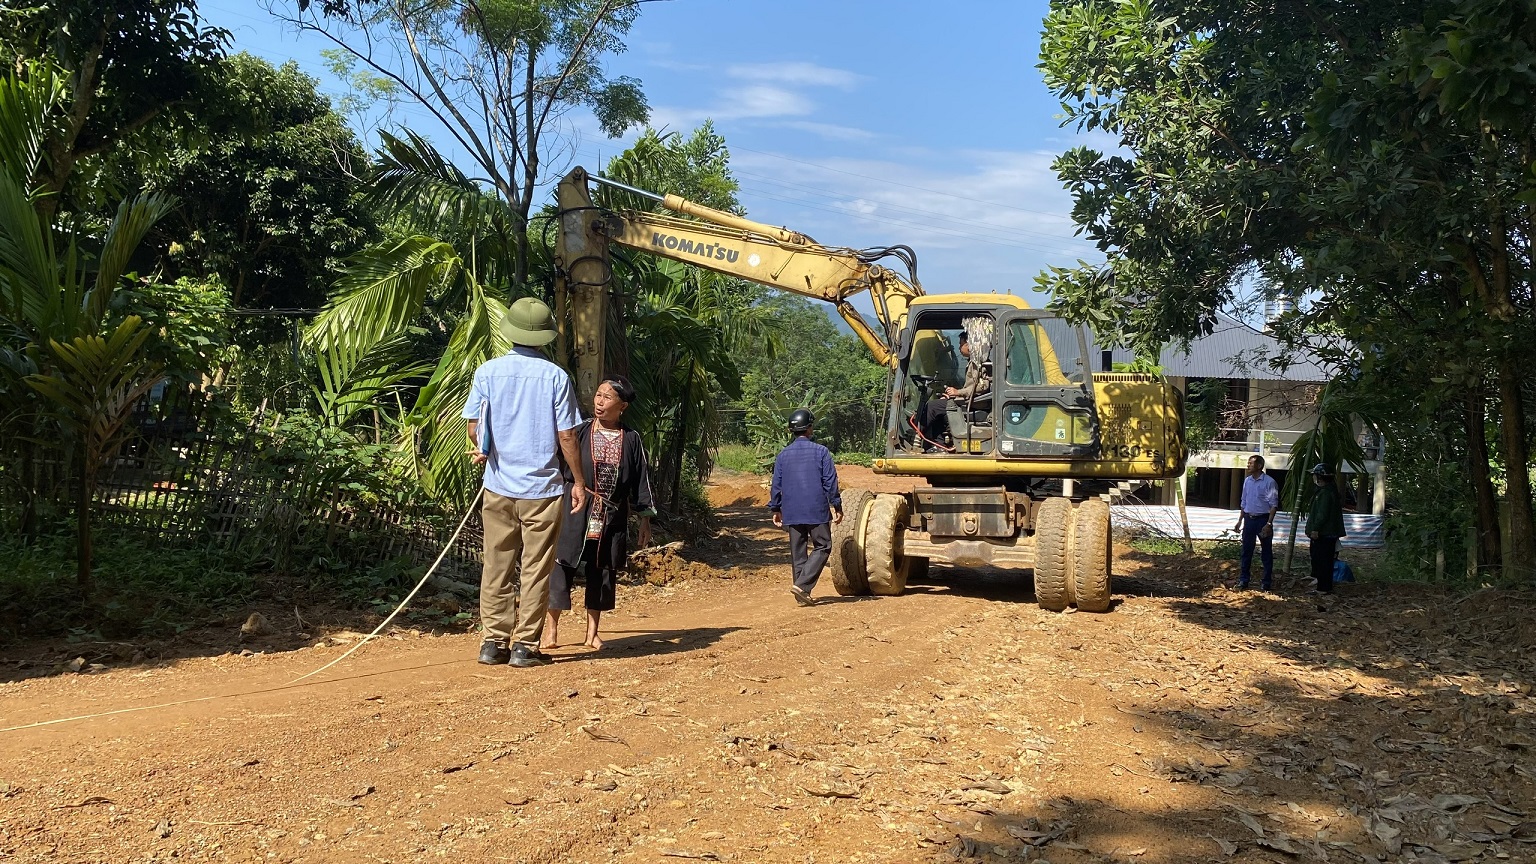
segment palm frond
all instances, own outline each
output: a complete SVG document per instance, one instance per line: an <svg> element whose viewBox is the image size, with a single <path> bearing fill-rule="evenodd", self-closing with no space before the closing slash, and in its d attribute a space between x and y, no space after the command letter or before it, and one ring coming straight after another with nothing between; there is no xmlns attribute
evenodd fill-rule
<svg viewBox="0 0 1536 864"><path fill-rule="evenodd" d="M372 187L366 199L368 204L385 219L407 227L412 232L444 238L482 237L500 234L506 225L507 205L498 197L488 193L444 156L428 141L411 130L405 130L403 138L381 132L382 145L378 154Z"/></svg>
<svg viewBox="0 0 1536 864"><path fill-rule="evenodd" d="M402 331L421 315L427 298L432 290L449 283L462 272L462 261L453 246L435 238L418 235L367 248L350 258L345 274L336 284L337 293L318 317L306 336L308 343L324 350L344 344L365 350L378 342Z"/></svg>
<svg viewBox="0 0 1536 864"><path fill-rule="evenodd" d="M507 308L502 303L486 295L478 282L471 282L473 296L469 312L456 329L428 384L423 388L416 409L407 419L407 426L419 429L425 442L423 477L429 493L440 500L465 501L473 493L476 483L475 469L465 456L467 445L467 422L461 415L470 393L475 371L482 363L511 349L499 332L499 323Z"/></svg>
<svg viewBox="0 0 1536 864"><path fill-rule="evenodd" d="M375 407L392 392L398 389L409 379L424 375L431 371L431 365L408 358L411 342L408 334L402 333L367 347L346 343L334 343L318 351L315 358L320 380L311 387L322 417L329 426L344 427L361 411Z"/></svg>
<svg viewBox="0 0 1536 864"><path fill-rule="evenodd" d="M24 75L11 74L0 78L0 169L21 187L28 188L44 157L43 146L50 117L63 100L66 92L66 81L52 64L26 63Z"/></svg>
<svg viewBox="0 0 1536 864"><path fill-rule="evenodd" d="M27 330L35 332L45 329L45 322L54 317L59 300L59 270L49 230L37 213L22 184L8 172L0 171L0 314Z"/></svg>
<svg viewBox="0 0 1536 864"><path fill-rule="evenodd" d="M176 206L175 197L159 193L147 193L122 201L106 234L93 288L85 292L81 299L88 326L98 328L105 317L111 295L115 290L132 255L149 230Z"/></svg>

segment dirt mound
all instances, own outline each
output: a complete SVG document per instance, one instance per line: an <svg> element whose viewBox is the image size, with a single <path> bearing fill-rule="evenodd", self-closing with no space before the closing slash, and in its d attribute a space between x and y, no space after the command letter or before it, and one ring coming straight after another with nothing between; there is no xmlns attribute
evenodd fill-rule
<svg viewBox="0 0 1536 864"><path fill-rule="evenodd" d="M717 575L717 571L702 562L688 560L679 554L683 545L680 541L661 546L638 550L631 554L629 560L629 574L636 579L642 579L649 584L659 586L690 579L706 578Z"/></svg>
<svg viewBox="0 0 1536 864"><path fill-rule="evenodd" d="M720 478L719 482L712 482L705 490L710 503L714 507L736 507L767 506L770 489L765 484L766 480L750 475L735 475L734 477Z"/></svg>

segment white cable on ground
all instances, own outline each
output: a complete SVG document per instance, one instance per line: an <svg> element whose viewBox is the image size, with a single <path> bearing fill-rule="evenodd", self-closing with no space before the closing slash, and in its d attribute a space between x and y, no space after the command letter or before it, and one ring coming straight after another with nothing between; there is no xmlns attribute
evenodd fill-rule
<svg viewBox="0 0 1536 864"><path fill-rule="evenodd" d="M475 512L483 494L483 488L471 503L457 527L436 559L413 589L381 623L368 635L339 657L312 671L281 685L244 692L189 698L151 705L119 709L0 728L0 733L4 733L64 723L228 698L267 693L287 689L345 660L370 640L376 636L406 607L430 578L451 549L471 516Z"/></svg>
<svg viewBox="0 0 1536 864"><path fill-rule="evenodd" d="M394 610L369 634L341 656L318 668L289 682L292 685L318 674L344 660L381 632L410 602L434 573L456 541L471 515L475 512L483 494L482 487L437 558L416 585Z"/></svg>

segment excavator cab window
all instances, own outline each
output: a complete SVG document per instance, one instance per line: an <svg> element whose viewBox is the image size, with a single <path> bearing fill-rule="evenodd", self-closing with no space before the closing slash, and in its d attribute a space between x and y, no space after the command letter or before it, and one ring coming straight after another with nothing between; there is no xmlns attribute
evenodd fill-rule
<svg viewBox="0 0 1536 864"><path fill-rule="evenodd" d="M903 342L901 434L904 445L925 452L989 453L991 437L985 433L990 392L965 399L946 399L943 395L946 388L964 388L969 366L983 367L990 378L992 318L987 312L927 311L920 314ZM972 355L968 360L961 347L969 343Z"/></svg>
<svg viewBox="0 0 1536 864"><path fill-rule="evenodd" d="M1037 309L1006 313L998 322L998 342L993 352L1003 371L994 398L997 451L1000 456L1084 458L1097 450L1099 433L1087 363L1086 341L1081 329Z"/></svg>

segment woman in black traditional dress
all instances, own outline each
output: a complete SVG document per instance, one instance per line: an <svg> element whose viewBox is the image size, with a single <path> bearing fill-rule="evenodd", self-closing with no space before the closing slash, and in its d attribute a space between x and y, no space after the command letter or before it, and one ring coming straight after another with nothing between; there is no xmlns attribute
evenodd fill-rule
<svg viewBox="0 0 1536 864"><path fill-rule="evenodd" d="M638 544L642 548L650 544L650 518L656 514L646 455L639 434L622 424L622 415L637 394L625 377L612 375L605 378L594 396L593 419L579 428L578 439L584 474L591 486L585 510L571 513L567 491L565 515L557 547L556 566L551 576L549 605L544 631L544 648L557 647L560 612L572 608L572 586L578 574L585 578L586 646L599 650L603 644L598 632L602 612L615 608L617 576L628 556L628 524L632 507L639 517ZM566 470L567 485L572 477Z"/></svg>

